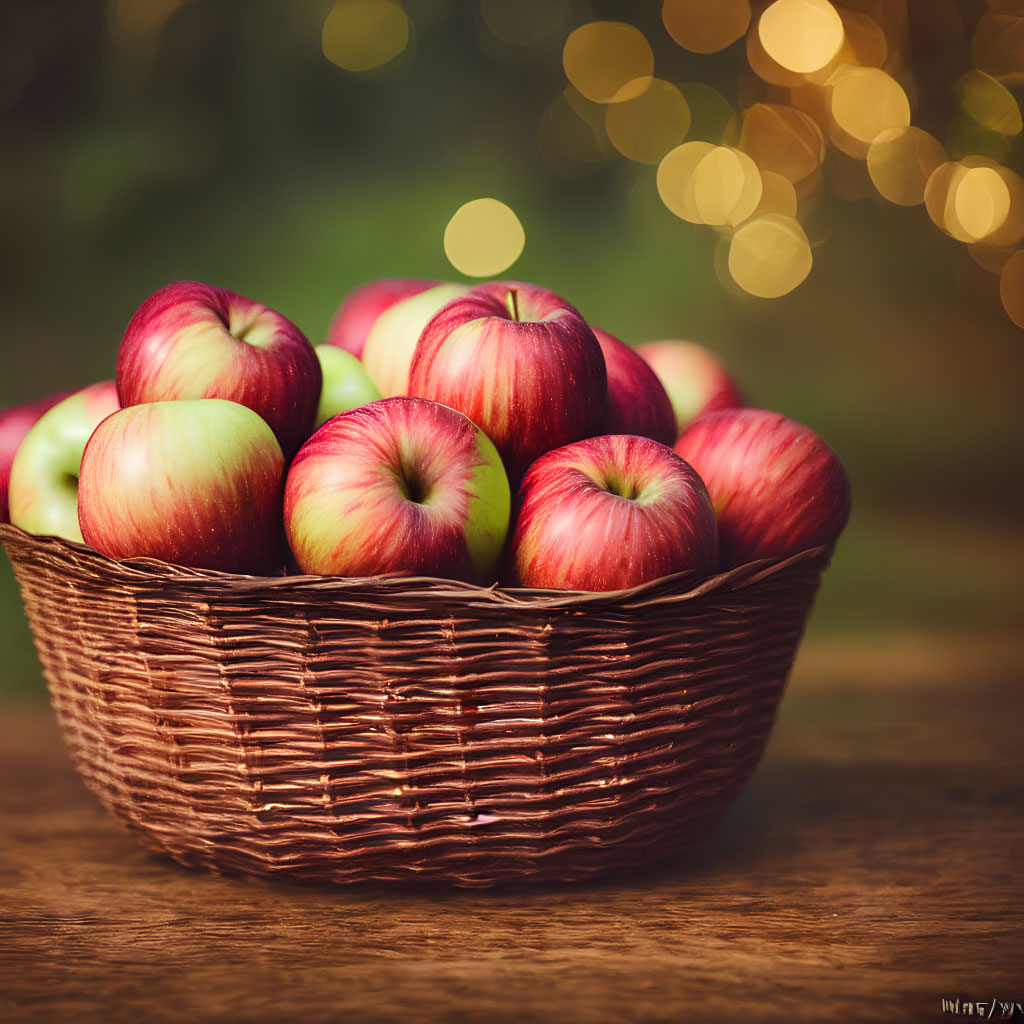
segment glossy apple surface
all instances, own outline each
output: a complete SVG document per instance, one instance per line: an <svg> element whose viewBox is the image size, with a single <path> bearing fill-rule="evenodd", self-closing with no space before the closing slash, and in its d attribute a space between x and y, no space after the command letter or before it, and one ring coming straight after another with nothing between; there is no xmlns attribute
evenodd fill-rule
<svg viewBox="0 0 1024 1024"><path fill-rule="evenodd" d="M320 362L323 383L314 426L318 427L335 415L382 398L379 390L369 377L359 359L350 352L327 344L315 346L315 351Z"/></svg>
<svg viewBox="0 0 1024 1024"><path fill-rule="evenodd" d="M410 394L410 367L416 347L424 328L437 312L449 302L466 294L468 286L444 283L398 301L379 317L368 334L361 358L368 374L385 398Z"/></svg>
<svg viewBox="0 0 1024 1024"><path fill-rule="evenodd" d="M420 293L442 283L437 281L406 279L384 279L369 282L354 289L344 299L331 322L326 343L361 357L367 336L379 316L400 300Z"/></svg>
<svg viewBox="0 0 1024 1024"><path fill-rule="evenodd" d="M529 587L600 591L619 590L681 571L714 572L718 565L717 532L714 512L707 490L694 469L664 445L641 436L600 436L577 442L541 456L529 468L519 490L520 508L512 542L511 559L516 582Z"/></svg>
<svg viewBox="0 0 1024 1024"><path fill-rule="evenodd" d="M63 392L28 403L6 409L0 413L0 522L9 522L8 489L12 464L17 450L28 431L40 417L58 402L69 396L73 392Z"/></svg>
<svg viewBox="0 0 1024 1024"><path fill-rule="evenodd" d="M677 340L665 340L638 345L635 350L654 370L669 396L676 418L677 438L693 419L704 413L721 409L742 407L745 402L736 382L717 355L710 350L693 342Z"/></svg>
<svg viewBox="0 0 1024 1024"><path fill-rule="evenodd" d="M534 285L516 282L491 282L474 287L465 297L450 302L425 327L412 363L409 392L460 410L487 433L502 455L510 480L517 482L529 464L542 453L600 432L609 400L604 356L591 328L576 309L554 293Z"/></svg>
<svg viewBox="0 0 1024 1024"><path fill-rule="evenodd" d="M139 307L128 327L118 352L116 381L122 405L205 398L222 398L242 404L256 412L273 430L286 455L291 455L312 431L321 389L321 368L313 347L295 324L268 307L227 290L195 282L176 282L158 290Z"/></svg>
<svg viewBox="0 0 1024 1024"><path fill-rule="evenodd" d="M607 434L633 434L649 437L671 447L677 438L676 420L672 404L664 387L653 370L639 354L619 339L596 327L592 328L604 354L608 381L609 402L605 428Z"/></svg>
<svg viewBox="0 0 1024 1024"><path fill-rule="evenodd" d="M249 408L218 398L140 404L125 408L104 420L89 440L82 461L79 489L79 517L84 541L111 558L150 557L181 565L239 573L261 573L274 567L281 556L281 519L284 457L271 428Z"/></svg>
<svg viewBox="0 0 1024 1024"><path fill-rule="evenodd" d="M85 447L93 432L102 421L120 407L114 381L101 381L64 398L43 414L27 432L14 457L9 485L10 517L13 524L32 534L57 536L80 543L83 539L78 520L79 473Z"/></svg>
<svg viewBox="0 0 1024 1024"><path fill-rule="evenodd" d="M483 582L492 579L509 528L510 488L498 453L484 433L459 412L422 399L396 397L365 405L331 419L301 448L289 470L285 488L284 519L289 544L300 568L307 573L349 576L370 576L393 572Z"/></svg>
<svg viewBox="0 0 1024 1024"><path fill-rule="evenodd" d="M720 410L699 417L683 432L674 450L694 466L708 487L718 518L723 568L727 568L762 558L781 558L815 546L834 544L848 520L850 508L850 483L839 457L813 430L776 412L752 408Z"/></svg>

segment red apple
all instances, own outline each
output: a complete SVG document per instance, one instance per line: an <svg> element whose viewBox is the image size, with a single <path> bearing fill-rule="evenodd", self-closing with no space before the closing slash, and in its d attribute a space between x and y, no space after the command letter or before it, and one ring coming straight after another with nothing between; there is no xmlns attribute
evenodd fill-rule
<svg viewBox="0 0 1024 1024"><path fill-rule="evenodd" d="M633 434L649 437L669 446L675 442L677 435L676 421L671 401L656 374L639 354L619 339L598 328L592 327L604 355L608 379L609 405L605 429L608 434Z"/></svg>
<svg viewBox="0 0 1024 1024"><path fill-rule="evenodd" d="M285 487L284 525L293 554L304 573L368 576L392 572L428 575L482 582L492 577L509 528L510 488L497 451L485 434L462 414L440 405L417 398L395 397L374 402L336 416L319 429L300 450L290 468Z"/></svg>
<svg viewBox="0 0 1024 1024"><path fill-rule="evenodd" d="M243 404L259 414L273 430L286 455L292 455L312 431L321 389L321 369L316 353L299 328L276 311L227 290L195 282L174 282L157 291L139 307L128 327L118 353L116 379L122 406L170 400L220 398Z"/></svg>
<svg viewBox="0 0 1024 1024"><path fill-rule="evenodd" d="M241 573L267 572L279 562L281 551L281 518L284 457L272 430L256 413L239 404L219 399L201 399L138 404L105 418L89 440L82 461L79 488L79 520L85 542L112 559L144 556L193 567Z"/></svg>
<svg viewBox="0 0 1024 1024"><path fill-rule="evenodd" d="M530 466L519 489L520 507L510 555L517 582L530 587L600 591L623 589L681 571L714 572L718 558L715 515L708 492L695 470L667 447L644 436L594 436L543 455Z"/></svg>
<svg viewBox="0 0 1024 1024"><path fill-rule="evenodd" d="M425 327L415 352L410 375L410 393L445 404L465 414L486 432L501 454L510 479L517 482L529 464L542 453L600 432L607 408L608 390L604 358L593 331L576 309L555 294L535 285L513 282L491 282L476 286L464 297L450 302Z"/></svg>
<svg viewBox="0 0 1024 1024"><path fill-rule="evenodd" d="M331 322L326 343L348 351L361 358L367 335L380 315L400 300L418 294L441 283L434 281L403 279L384 279L363 284L349 293L338 308Z"/></svg>
<svg viewBox="0 0 1024 1024"><path fill-rule="evenodd" d="M735 381L719 358L707 348L689 341L665 340L638 345L635 350L654 370L669 396L676 417L677 437L691 421L701 414L719 409L740 407L746 404Z"/></svg>
<svg viewBox="0 0 1024 1024"><path fill-rule="evenodd" d="M99 382L72 394L54 405L29 429L17 450L12 465L9 485L10 513L12 523L28 533L57 536L78 542L83 540L78 521L78 499L79 475L83 452L92 433L103 420L120 407L114 380Z"/></svg>
<svg viewBox="0 0 1024 1024"><path fill-rule="evenodd" d="M693 465L708 487L718 518L723 568L762 558L781 558L815 546L834 544L849 518L851 485L840 459L813 430L776 412L752 408L719 410L699 417L684 432L675 446L676 452Z"/></svg>
<svg viewBox="0 0 1024 1024"><path fill-rule="evenodd" d="M425 326L439 310L452 300L466 294L469 288L464 285L444 283L400 300L380 315L367 336L361 358L368 375L384 397L403 396L409 394L410 367L416 347Z"/></svg>
<svg viewBox="0 0 1024 1024"><path fill-rule="evenodd" d="M27 432L40 417L58 402L69 396L73 392L63 392L10 408L0 412L0 522L9 522L8 488L12 464L17 450Z"/></svg>

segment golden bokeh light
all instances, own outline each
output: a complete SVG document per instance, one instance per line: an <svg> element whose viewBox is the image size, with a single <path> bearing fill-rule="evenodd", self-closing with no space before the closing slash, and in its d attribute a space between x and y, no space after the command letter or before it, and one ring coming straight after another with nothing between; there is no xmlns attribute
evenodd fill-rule
<svg viewBox="0 0 1024 1024"><path fill-rule="evenodd" d="M747 30L752 16L749 0L717 0L713 3L696 3L692 0L663 0L662 17L666 30L678 45L691 52L705 54L715 53L724 49L742 37Z"/></svg>
<svg viewBox="0 0 1024 1024"><path fill-rule="evenodd" d="M757 25L752 25L746 36L746 57L751 70L766 84L784 87L792 87L800 85L806 80L804 75L788 70L776 61L765 49L761 41Z"/></svg>
<svg viewBox="0 0 1024 1024"><path fill-rule="evenodd" d="M884 31L877 21L862 11L839 7L837 11L843 24L844 36L842 45L830 62L816 72L809 73L806 77L808 81L818 84L826 84L835 70L844 65L870 67L883 67L889 54L889 43Z"/></svg>
<svg viewBox="0 0 1024 1024"><path fill-rule="evenodd" d="M737 115L731 103L715 88L705 83L692 81L679 84L679 90L688 106L690 114L690 125L687 137L692 141L703 141L715 144L730 144L736 141L737 131Z"/></svg>
<svg viewBox="0 0 1024 1024"><path fill-rule="evenodd" d="M865 158L874 139L889 129L907 127L910 123L910 105L906 93L894 78L881 69L844 66L836 71L830 80L831 97L830 102L831 126L830 137L840 150L858 159Z"/></svg>
<svg viewBox="0 0 1024 1024"><path fill-rule="evenodd" d="M639 163L658 164L668 152L683 142L690 127L690 110L679 89L669 82L654 77L645 93L635 98L607 106L604 126L608 137L617 150L629 159Z"/></svg>
<svg viewBox="0 0 1024 1024"><path fill-rule="evenodd" d="M735 226L746 220L756 209L762 194L761 176L755 163L746 153L730 147L718 146L705 155L693 171L693 206L701 223L717 226Z"/></svg>
<svg viewBox="0 0 1024 1024"><path fill-rule="evenodd" d="M1021 110L1013 94L1002 84L990 75L975 69L962 76L954 85L954 92L965 112L979 124L991 130L1010 137L1020 134L1024 127Z"/></svg>
<svg viewBox="0 0 1024 1024"><path fill-rule="evenodd" d="M952 213L958 232L954 232L954 237L959 237L961 241L976 242L989 237L1005 223L1010 207L1010 195L1008 187L996 170L990 167L981 166L969 168L958 181L953 197L953 208Z"/></svg>
<svg viewBox="0 0 1024 1024"><path fill-rule="evenodd" d="M604 129L605 107L588 100L569 84L543 114L538 131L538 143L543 160L550 170L562 177L577 178L589 173L599 164L614 159L617 153L608 139Z"/></svg>
<svg viewBox="0 0 1024 1024"><path fill-rule="evenodd" d="M516 214L505 204L493 198L481 198L466 203L457 210L447 225L444 235L444 250L451 264L462 274L473 277L491 277L505 272L519 257L525 245L525 232Z"/></svg>
<svg viewBox="0 0 1024 1024"><path fill-rule="evenodd" d="M645 36L634 26L622 22L598 21L579 26L567 38L563 52L563 65L567 78L583 96L597 103L618 103L639 97L649 86L653 77L654 63L653 52Z"/></svg>
<svg viewBox="0 0 1024 1024"><path fill-rule="evenodd" d="M765 52L780 66L798 74L806 74L823 68L834 58L842 45L844 37L843 23L835 8L828 0L775 0L761 15L757 28L758 35Z"/></svg>
<svg viewBox="0 0 1024 1024"><path fill-rule="evenodd" d="M369 71L383 66L398 57L407 47L409 40L409 22L403 7L393 0L338 0L326 18L322 32L322 47L325 57L340 68L353 72Z"/></svg>
<svg viewBox="0 0 1024 1024"><path fill-rule="evenodd" d="M793 218L778 214L769 213L751 220L737 229L730 244L728 256L728 270L734 280L746 293L763 298L775 298L789 293L805 280L811 270L812 256L810 244L800 224Z"/></svg>
<svg viewBox="0 0 1024 1024"><path fill-rule="evenodd" d="M1024 178L984 157L969 157L962 161L943 164L930 176L925 192L925 205L931 219L939 228L959 241L969 244L982 243L987 247L1013 246L1024 237Z"/></svg>
<svg viewBox="0 0 1024 1024"><path fill-rule="evenodd" d="M884 130L871 142L867 156L867 168L875 188L887 200L897 205L912 206L924 202L926 183L936 168L946 162L948 158L941 143L926 131L912 126Z"/></svg>
<svg viewBox="0 0 1024 1024"><path fill-rule="evenodd" d="M739 148L749 155L762 171L772 171L783 176L795 185L803 181L815 172L823 161L826 149L825 139L819 127L808 114L787 105L772 103L756 103L744 112Z"/></svg>
<svg viewBox="0 0 1024 1024"><path fill-rule="evenodd" d="M569 5L567 0L480 0L481 20L494 38L510 46L531 47L563 29L569 18Z"/></svg>
<svg viewBox="0 0 1024 1024"><path fill-rule="evenodd" d="M694 176L697 168L705 158L717 148L711 143L699 141L685 143L671 151L659 164L657 172L657 189L664 205L676 216L689 222L698 224L703 222L696 208L694 193Z"/></svg>
<svg viewBox="0 0 1024 1024"><path fill-rule="evenodd" d="M760 174L762 186L762 193L759 201L751 216L756 217L762 214L773 213L796 218L798 209L798 198L793 183L786 177L770 170L761 169Z"/></svg>
<svg viewBox="0 0 1024 1024"><path fill-rule="evenodd" d="M1000 296L1004 307L1011 320L1019 327L1024 328L1024 250L1018 250L1007 261L1003 267L1000 277Z"/></svg>

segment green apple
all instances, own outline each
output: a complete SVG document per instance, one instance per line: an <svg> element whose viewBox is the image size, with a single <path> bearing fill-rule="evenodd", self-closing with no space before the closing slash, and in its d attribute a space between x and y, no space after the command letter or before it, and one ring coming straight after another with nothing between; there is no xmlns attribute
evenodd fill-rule
<svg viewBox="0 0 1024 1024"><path fill-rule="evenodd" d="M26 434L17 451L11 469L9 489L10 517L12 524L32 534L57 536L77 542L83 541L78 514L78 482L83 453L89 438L101 421L120 408L114 381L101 381L77 392L55 405L38 420Z"/></svg>
<svg viewBox="0 0 1024 1024"><path fill-rule="evenodd" d="M382 398L380 391L370 378L359 359L353 354L334 345L325 343L314 347L322 370L322 388L316 416L317 428L333 416Z"/></svg>

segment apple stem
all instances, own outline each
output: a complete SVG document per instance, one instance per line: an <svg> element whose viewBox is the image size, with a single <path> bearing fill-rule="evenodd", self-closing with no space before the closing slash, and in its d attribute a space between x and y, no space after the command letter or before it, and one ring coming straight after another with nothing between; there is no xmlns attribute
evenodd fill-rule
<svg viewBox="0 0 1024 1024"><path fill-rule="evenodd" d="M518 289L510 289L507 298L507 304L513 319L519 321L520 319L518 305Z"/></svg>

